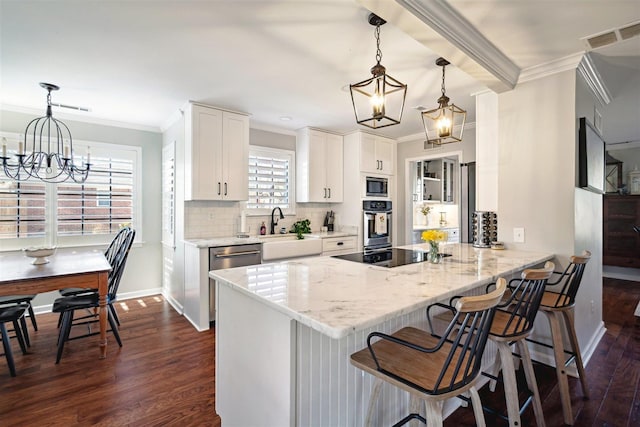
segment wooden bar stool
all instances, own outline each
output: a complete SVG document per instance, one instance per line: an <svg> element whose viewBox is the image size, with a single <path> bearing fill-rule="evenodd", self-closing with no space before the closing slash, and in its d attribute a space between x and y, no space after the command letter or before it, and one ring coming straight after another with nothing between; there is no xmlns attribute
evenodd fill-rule
<svg viewBox="0 0 640 427"><path fill-rule="evenodd" d="M545 427L545 421L530 354L525 340L532 334L535 319L548 281L552 274L555 266L552 262L546 262L543 269L528 269L523 271L520 279L512 279L509 283L510 296L498 306L488 338L497 345L498 351L492 372L485 375L495 380L500 370L502 372L509 425L513 427L521 427L521 414L531 402L538 427ZM521 360L530 394L529 398L520 406L518 392L514 360L511 347L514 343L521 358Z"/></svg>
<svg viewBox="0 0 640 427"><path fill-rule="evenodd" d="M508 289L502 301L498 304L490 330L489 339L496 344L498 350L495 361L488 372L482 374L492 379L491 390L495 391L495 383L501 370L502 370L507 410L507 417L488 407L484 409L508 420L511 427L521 427L521 414L531 402L532 403L538 427L545 427L545 422L535 376L529 351L525 339L532 333L534 321L545 289L547 281L552 275L554 267L554 263L546 262L543 269L528 269L523 271L520 278L513 279L509 282ZM515 367L511 347L514 343L520 355L529 391L529 396L521 406L519 402ZM437 303L427 308L427 316L431 330L434 330L430 311L434 307L441 307L452 311L452 302L461 297L457 296L452 298L449 305Z"/></svg>
<svg viewBox="0 0 640 427"><path fill-rule="evenodd" d="M552 345L528 339L532 342L553 349L565 424L573 425L573 417L566 368L570 363L575 362L584 397L589 399L589 391L580 350L574 326L574 316L575 298L581 282L585 267L591 256L590 251L585 251L579 256L571 256L569 264L564 272L553 272L559 276L554 282L549 282L538 311L545 314L549 321L552 339ZM571 350L565 350L561 325L563 318ZM557 286L553 290L548 287Z"/></svg>
<svg viewBox="0 0 640 427"><path fill-rule="evenodd" d="M366 348L351 355L351 364L376 377L370 401L365 425L371 425L373 412L381 390L382 381L385 381L410 393L412 411L416 409L414 404L417 399L424 400L426 408L426 419L419 414L419 410L406 416L394 426L402 425L416 418L431 427L442 426L442 409L443 401L466 392L470 393L477 425L486 426L479 396L475 386L481 367L481 361L496 308L506 288L506 280L499 279L495 291L485 295L460 298L456 303L454 316L442 337L435 336L425 331L411 327L405 327L390 335L378 332L369 333Z"/></svg>

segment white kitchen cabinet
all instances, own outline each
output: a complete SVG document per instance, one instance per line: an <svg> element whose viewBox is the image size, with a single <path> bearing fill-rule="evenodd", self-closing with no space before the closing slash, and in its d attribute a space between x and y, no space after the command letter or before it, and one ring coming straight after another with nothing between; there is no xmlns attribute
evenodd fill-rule
<svg viewBox="0 0 640 427"><path fill-rule="evenodd" d="M343 199L343 140L341 136L313 129L305 128L298 132L296 147L296 188L297 202L312 202L341 203Z"/></svg>
<svg viewBox="0 0 640 427"><path fill-rule="evenodd" d="M222 200L235 201L248 200L248 183L249 119L246 115L221 110L198 104L189 103L185 110L185 200Z"/></svg>
<svg viewBox="0 0 640 427"><path fill-rule="evenodd" d="M455 173L454 170L454 166L455 162L452 160L446 158L442 160L442 203L454 203L454 177Z"/></svg>
<svg viewBox="0 0 640 427"><path fill-rule="evenodd" d="M323 249L322 256L329 256L345 254L355 252L357 252L357 236L346 236L342 237L322 238Z"/></svg>
<svg viewBox="0 0 640 427"><path fill-rule="evenodd" d="M394 171L394 160L395 142L390 139L360 132L360 168L362 172L368 172L380 174L393 175Z"/></svg>

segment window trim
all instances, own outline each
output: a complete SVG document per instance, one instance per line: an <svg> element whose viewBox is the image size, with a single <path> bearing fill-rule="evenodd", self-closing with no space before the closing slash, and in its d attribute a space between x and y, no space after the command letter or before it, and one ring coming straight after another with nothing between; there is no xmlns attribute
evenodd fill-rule
<svg viewBox="0 0 640 427"><path fill-rule="evenodd" d="M296 177L296 164L295 151L286 149L276 148L266 146L250 145L249 148L249 158L253 155L259 154L260 155L278 157L278 156L289 157L289 202L290 208L282 209L283 215L296 216L296 189L295 185ZM249 208L247 204L246 211L247 216L261 216L270 215L273 209L263 208ZM249 172L249 166L247 163L247 175ZM249 191L249 186L246 187Z"/></svg>
<svg viewBox="0 0 640 427"><path fill-rule="evenodd" d="M92 152L103 151L127 151L132 152L134 168L133 184L136 194L133 200L133 221L132 226L136 231L134 245L143 242L142 220L143 216L142 201L143 194L142 181L143 170L142 147L134 145L82 140L74 139L74 151L85 152L87 147L91 147ZM109 243L113 238L113 234L99 234L93 235L88 234L73 236L56 236L55 241L58 248L70 247L101 246ZM9 251L20 250L26 247L35 246L42 246L47 240L47 236L43 237L11 238L0 240L2 247L1 251ZM53 201L57 201L55 185L45 185L45 197ZM0 132L0 138L5 137L10 141L17 141L22 134L11 132ZM57 216L45 209L46 218L54 217L56 222L46 220L45 230L52 227L54 222L57 226ZM55 206L57 202L50 205Z"/></svg>

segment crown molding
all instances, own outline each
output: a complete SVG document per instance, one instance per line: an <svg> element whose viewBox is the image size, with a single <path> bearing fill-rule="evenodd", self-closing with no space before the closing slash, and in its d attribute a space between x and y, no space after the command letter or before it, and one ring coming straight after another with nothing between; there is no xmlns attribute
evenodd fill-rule
<svg viewBox="0 0 640 427"><path fill-rule="evenodd" d="M84 123L129 129L157 133L162 133L161 128L153 126L149 126L112 120L89 117L79 114L72 114L56 111L54 116L57 118ZM41 116L43 112L41 108L34 108L19 106L8 104L0 104L0 110L15 112L37 116Z"/></svg>
<svg viewBox="0 0 640 427"><path fill-rule="evenodd" d="M594 62L590 53L586 53L578 65L577 69L580 74L595 97L603 106L608 105L612 100L611 94L607 87Z"/></svg>
<svg viewBox="0 0 640 427"><path fill-rule="evenodd" d="M520 68L491 42L445 0L432 0L428 1L414 0L396 0L400 5L417 17L470 58L481 66L510 89L515 88L520 72Z"/></svg>
<svg viewBox="0 0 640 427"><path fill-rule="evenodd" d="M279 127L263 123L256 122L250 121L250 129L252 129L269 132L274 133L291 136L296 136L297 132L294 130L281 128Z"/></svg>
<svg viewBox="0 0 640 427"><path fill-rule="evenodd" d="M569 70L575 70L578 66L584 54L585 53L581 52L572 55L527 68L523 69L518 80L518 84L542 78L561 72Z"/></svg>
<svg viewBox="0 0 640 427"><path fill-rule="evenodd" d="M413 134L404 136L396 139L397 143L413 142L418 141L424 141L426 137L425 133L423 132ZM476 122L468 122L466 123L465 124L465 130L468 129L472 129L476 127Z"/></svg>

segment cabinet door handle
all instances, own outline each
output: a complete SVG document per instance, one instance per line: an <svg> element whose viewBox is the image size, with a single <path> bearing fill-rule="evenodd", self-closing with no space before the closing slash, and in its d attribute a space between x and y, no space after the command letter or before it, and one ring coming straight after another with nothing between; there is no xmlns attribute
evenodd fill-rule
<svg viewBox="0 0 640 427"><path fill-rule="evenodd" d="M328 198L331 198L331 188L328 188Z"/></svg>
<svg viewBox="0 0 640 427"><path fill-rule="evenodd" d="M337 246L341 246L344 245L344 242L340 241L341 242L337 242Z"/></svg>
<svg viewBox="0 0 640 427"><path fill-rule="evenodd" d="M218 193L216 194L221 195L221 184L222 183L218 182Z"/></svg>
<svg viewBox="0 0 640 427"><path fill-rule="evenodd" d="M380 164L380 170L383 170L383 162L381 159Z"/></svg>
<svg viewBox="0 0 640 427"><path fill-rule="evenodd" d="M224 195L226 196L228 194L227 189L227 184L225 181L224 186Z"/></svg>
<svg viewBox="0 0 640 427"><path fill-rule="evenodd" d="M323 199L324 197L326 200L327 196L327 189L325 186L324 191L324 195Z"/></svg>

